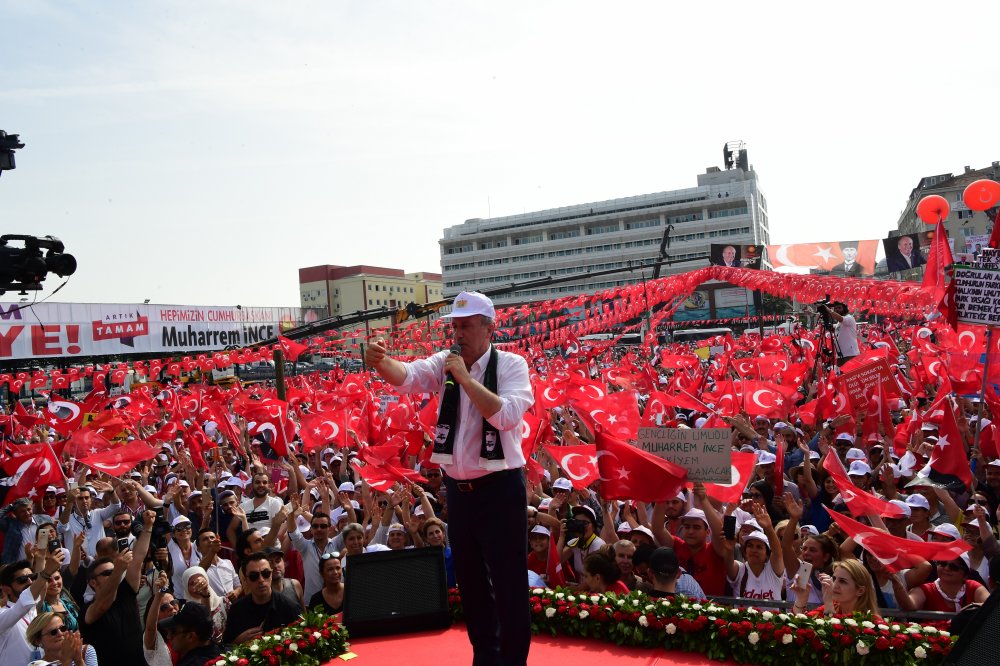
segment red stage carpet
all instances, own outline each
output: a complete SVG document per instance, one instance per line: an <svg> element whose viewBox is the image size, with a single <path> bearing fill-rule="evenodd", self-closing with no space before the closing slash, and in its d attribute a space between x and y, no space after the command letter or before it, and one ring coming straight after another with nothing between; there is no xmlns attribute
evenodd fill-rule
<svg viewBox="0 0 1000 666"><path fill-rule="evenodd" d="M472 652L463 625L459 624L449 629L391 636L350 639L351 651L358 656L346 662L351 666L385 666L395 664L405 664L409 666L471 666ZM718 665L728 663L712 661L701 655L652 649L621 647L607 643L583 639L535 635L532 640L528 664L542 666L695 666ZM342 664L341 659L335 659L331 664Z"/></svg>

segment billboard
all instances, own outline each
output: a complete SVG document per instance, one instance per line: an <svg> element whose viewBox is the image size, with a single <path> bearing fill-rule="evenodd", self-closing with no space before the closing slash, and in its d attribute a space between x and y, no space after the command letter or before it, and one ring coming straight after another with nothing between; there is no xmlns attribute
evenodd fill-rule
<svg viewBox="0 0 1000 666"><path fill-rule="evenodd" d="M747 268L760 270L763 246L757 245L722 244L710 244L710 265Z"/></svg>
<svg viewBox="0 0 1000 666"><path fill-rule="evenodd" d="M900 272L926 265L926 257L921 251L921 247L930 245L926 233L915 233L883 239L887 272Z"/></svg>
<svg viewBox="0 0 1000 666"><path fill-rule="evenodd" d="M882 244L880 240L874 239L775 245L767 245L768 259L775 270L783 269L806 269L850 277L865 277L874 275L878 264L883 259Z"/></svg>
<svg viewBox="0 0 1000 666"><path fill-rule="evenodd" d="M317 319L323 312L311 309L291 308L130 304L43 303L31 305L0 302L0 360L148 353L174 354L179 352L220 350L230 346L240 347L272 338L285 330Z"/></svg>

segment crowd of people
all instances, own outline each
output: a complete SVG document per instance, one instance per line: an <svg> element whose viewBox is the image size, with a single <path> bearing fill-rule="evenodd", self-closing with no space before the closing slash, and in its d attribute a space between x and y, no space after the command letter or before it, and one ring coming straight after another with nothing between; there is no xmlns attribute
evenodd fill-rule
<svg viewBox="0 0 1000 666"><path fill-rule="evenodd" d="M607 345L534 353L526 360L541 430L525 453L524 495L524 516L512 523L526 538L525 565L528 584L623 594L638 590L652 596L735 597L748 603L788 602L795 612L880 615L919 609L954 614L984 601L1000 581L996 526L1000 513L1000 456L986 447L990 405L950 396L948 371L931 378L921 369L919 356L944 349L943 333L932 326L861 327L851 363L886 357L902 393L883 402L884 414L828 396L840 371L834 354L823 356L822 332L720 340L648 350ZM152 443L156 455L114 475L81 463L63 446L78 434L52 429L49 408L25 401L1 420L6 459L33 445L54 451L65 479L6 503L0 515L3 543L0 576L0 666L32 664L203 664L225 649L295 620L306 607L339 614L345 605L344 574L352 559L383 549L439 548L451 587L469 579L468 567L451 550L456 539L469 549L470 520L493 525L506 519L487 507L467 520L453 496L476 487L476 479L453 478L457 463L434 463L448 432L420 426L420 412L437 396L376 356L376 371L413 397L400 396L375 373L316 373L309 396L294 401L287 455L273 456L273 442L250 426L236 403L277 399L273 386L234 392L180 384L140 388L144 413L97 389L83 401L102 412L127 414L121 437ZM710 484L688 483L660 502L607 496L595 454L599 479L581 483L579 471L560 466L558 447L595 444L605 427L572 400L574 387L596 384L609 396L630 390L643 425L673 428L729 427L733 454L753 454L752 471L738 479L739 498L722 502ZM735 365L763 354L780 354L802 373L793 377L758 367L754 380L791 390L792 401L779 415L748 408L737 386L752 379ZM318 445L302 433L306 419L332 396L349 412L349 437ZM938 560L907 552L903 568L871 541L885 536L926 544L968 544L956 556ZM972 483L927 472L939 448L960 447ZM212 395L226 411L181 411L178 397ZM867 528L865 535L849 534L837 516L851 516ZM441 363L471 392L459 366L444 352ZM540 386L557 387L564 400L539 399ZM153 436L175 420L179 429L165 441ZM857 511L856 494L868 498L869 511ZM838 307L835 326L854 319ZM383 465L398 477L365 473ZM961 440L945 431L953 415ZM400 405L408 405L409 423L399 423ZM695 355L694 345L726 351ZM191 446L192 429L200 431L201 445ZM498 423L501 440L513 428ZM376 410L382 393L394 396Z"/></svg>

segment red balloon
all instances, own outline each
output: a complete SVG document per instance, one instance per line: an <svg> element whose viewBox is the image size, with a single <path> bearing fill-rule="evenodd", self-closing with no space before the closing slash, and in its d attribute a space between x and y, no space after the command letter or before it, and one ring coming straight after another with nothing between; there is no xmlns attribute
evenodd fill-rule
<svg viewBox="0 0 1000 666"><path fill-rule="evenodd" d="M918 217L927 224L936 224L941 219L946 218L950 211L950 207L946 199L938 195L928 195L922 199L918 204L916 210Z"/></svg>
<svg viewBox="0 0 1000 666"><path fill-rule="evenodd" d="M977 211L984 211L1000 202L1000 183L987 179L981 179L969 184L964 191L963 196L963 200L969 209Z"/></svg>

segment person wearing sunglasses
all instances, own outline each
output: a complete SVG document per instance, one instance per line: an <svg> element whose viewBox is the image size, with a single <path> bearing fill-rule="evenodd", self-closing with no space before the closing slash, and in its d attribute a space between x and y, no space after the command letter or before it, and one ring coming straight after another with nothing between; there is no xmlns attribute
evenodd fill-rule
<svg viewBox="0 0 1000 666"><path fill-rule="evenodd" d="M109 664L143 664L142 636L143 632L137 599L144 560L149 548L155 514L151 509L143 513L143 528L136 540L133 549L120 552L114 558L104 557L97 559L90 570L89 586L94 592L94 599L84 607L81 619L81 632L85 641L93 645L102 661Z"/></svg>
<svg viewBox="0 0 1000 666"><path fill-rule="evenodd" d="M271 585L271 579L273 572L268 556L260 551L248 556L241 568L243 574L245 595L237 600L230 609L223 637L223 644L239 644L251 640L272 629L289 624L298 618L302 608L283 596L274 594Z"/></svg>
<svg viewBox="0 0 1000 666"><path fill-rule="evenodd" d="M41 660L74 666L98 666L96 651L93 646L84 644L78 632L72 632L64 622L60 614L50 611L39 614L26 628L26 638L34 648L30 659Z"/></svg>
<svg viewBox="0 0 1000 666"><path fill-rule="evenodd" d="M287 531L292 547L300 553L304 572L304 586L303 595L304 599L310 599L325 586L320 571L320 557L326 554L337 552L332 539L333 531L331 518L327 513L320 511L315 512L309 525L312 538L308 540L299 529L298 519L303 513L303 508L296 503L292 512L287 516L286 523Z"/></svg>
<svg viewBox="0 0 1000 666"><path fill-rule="evenodd" d="M32 549L33 561L23 560L9 564L0 574L0 587L8 601L0 609L0 664L13 666L27 663L30 659L30 647L25 637L27 626L37 613L36 605L43 594L49 579L61 567L64 557L61 550L49 555L45 550Z"/></svg>
<svg viewBox="0 0 1000 666"><path fill-rule="evenodd" d="M970 603L984 603L989 595L987 588L969 577L971 571L968 554L964 552L960 557L953 560L936 562L937 580L923 584L907 592L904 588L898 587L895 591L896 600L902 610L908 611L921 610L955 613Z"/></svg>
<svg viewBox="0 0 1000 666"><path fill-rule="evenodd" d="M309 603L309 608L315 608L319 606L327 613L333 615L341 612L343 608L344 594L344 586L342 574L342 565L337 551L320 556L319 566L324 584L322 589L311 597Z"/></svg>

